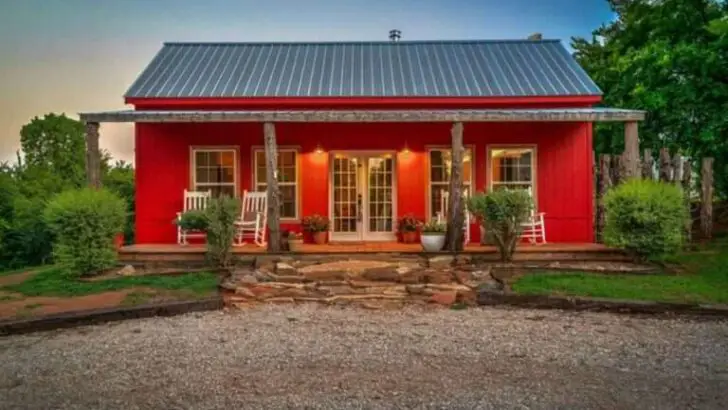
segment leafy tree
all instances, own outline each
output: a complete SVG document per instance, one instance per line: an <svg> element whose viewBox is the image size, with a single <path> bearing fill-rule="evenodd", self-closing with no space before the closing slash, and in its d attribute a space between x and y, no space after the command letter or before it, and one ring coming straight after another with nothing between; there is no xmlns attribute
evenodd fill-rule
<svg viewBox="0 0 728 410"><path fill-rule="evenodd" d="M618 19L595 30L591 40L580 38L572 39L575 56L604 92L603 103L608 106L648 110L648 117L640 128L641 147L656 150L665 147L696 159L710 155L716 159L716 183L718 192L725 196L728 192L728 85L728 2L717 0L608 0ZM620 153L623 149L623 132L620 126L598 124L596 128L595 147L598 153Z"/></svg>
<svg viewBox="0 0 728 410"><path fill-rule="evenodd" d="M85 148L84 127L81 122L67 117L63 114L59 115L50 113L41 118L36 117L21 128L21 144L25 165L30 168L40 168L51 172L59 178L66 185L77 187L83 186L85 179Z"/></svg>

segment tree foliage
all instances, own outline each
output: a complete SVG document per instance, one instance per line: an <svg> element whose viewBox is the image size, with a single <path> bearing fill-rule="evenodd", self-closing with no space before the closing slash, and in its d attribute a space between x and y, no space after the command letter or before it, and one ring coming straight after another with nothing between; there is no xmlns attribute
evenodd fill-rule
<svg viewBox="0 0 728 410"><path fill-rule="evenodd" d="M724 197L728 192L728 85L728 2L717 0L608 0L618 18L594 31L592 39L574 38L572 42L576 58L604 92L603 104L607 106L647 110L648 116L640 131L641 148L657 149L665 147L696 159L708 156L716 158L716 188ZM624 147L624 138L621 126L599 124L595 130L595 147L598 153L621 153Z"/></svg>
<svg viewBox="0 0 728 410"><path fill-rule="evenodd" d="M21 129L21 148L15 164L0 164L0 269L42 264L52 262L52 233L42 216L49 200L61 192L86 186L85 165L85 141L83 124L64 115L49 114L41 118L34 118ZM126 240L133 240L134 216L134 177L131 165L120 161L112 165L109 153L102 152L102 172L103 184L111 191L125 200L127 212L125 234Z"/></svg>

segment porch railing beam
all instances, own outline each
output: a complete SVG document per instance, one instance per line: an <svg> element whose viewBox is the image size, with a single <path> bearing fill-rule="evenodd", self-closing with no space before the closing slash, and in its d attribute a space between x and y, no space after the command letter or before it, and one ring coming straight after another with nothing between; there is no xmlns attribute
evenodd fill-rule
<svg viewBox="0 0 728 410"><path fill-rule="evenodd" d="M86 153L86 170L88 185L92 188L97 189L101 189L100 149L99 151L99 122L86 122L85 125Z"/></svg>
<svg viewBox="0 0 728 410"><path fill-rule="evenodd" d="M447 225L446 242L446 249L452 251L462 251L463 247L463 243L464 205L462 193L463 181L463 122L455 122L451 128L452 148L452 156L450 180L448 200L448 208L449 212Z"/></svg>
<svg viewBox="0 0 728 410"><path fill-rule="evenodd" d="M277 146L275 128L273 123L266 122L264 125L264 139L266 163L266 175L267 179L266 190L267 194L268 218L267 217L269 236L267 246L269 252L281 252L280 223L280 208L277 165Z"/></svg>

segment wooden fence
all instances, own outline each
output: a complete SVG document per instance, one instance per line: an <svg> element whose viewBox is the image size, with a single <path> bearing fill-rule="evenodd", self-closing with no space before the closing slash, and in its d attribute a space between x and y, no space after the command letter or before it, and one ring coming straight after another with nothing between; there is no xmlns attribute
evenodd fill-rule
<svg viewBox="0 0 728 410"><path fill-rule="evenodd" d="M685 234L688 241L693 239L693 230L698 222L699 231L701 238L708 238L712 237L713 221L713 158L703 158L701 162L700 183L698 190L697 177L693 173L693 165L690 159L677 154L671 156L667 148L661 148L656 161L649 149L644 150L640 163L640 177L644 179L653 179L668 183L674 183L682 188L684 205L688 210L691 217L686 223ZM628 175L628 159L625 158L625 154L619 155L602 154L594 164L596 187L595 191L596 217L595 223L597 240L601 243L605 220L604 195L613 187L626 180Z"/></svg>

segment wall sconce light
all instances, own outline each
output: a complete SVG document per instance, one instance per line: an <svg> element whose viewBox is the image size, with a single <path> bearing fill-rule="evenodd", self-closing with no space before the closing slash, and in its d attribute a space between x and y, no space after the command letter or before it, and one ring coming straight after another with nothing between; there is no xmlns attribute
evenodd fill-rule
<svg viewBox="0 0 728 410"><path fill-rule="evenodd" d="M408 146L407 141L405 141L404 147L402 151L402 152L404 155L408 155L410 152L410 150Z"/></svg>
<svg viewBox="0 0 728 410"><path fill-rule="evenodd" d="M321 154L323 153L323 149L320 143L317 143L316 147L314 151L317 154Z"/></svg>

